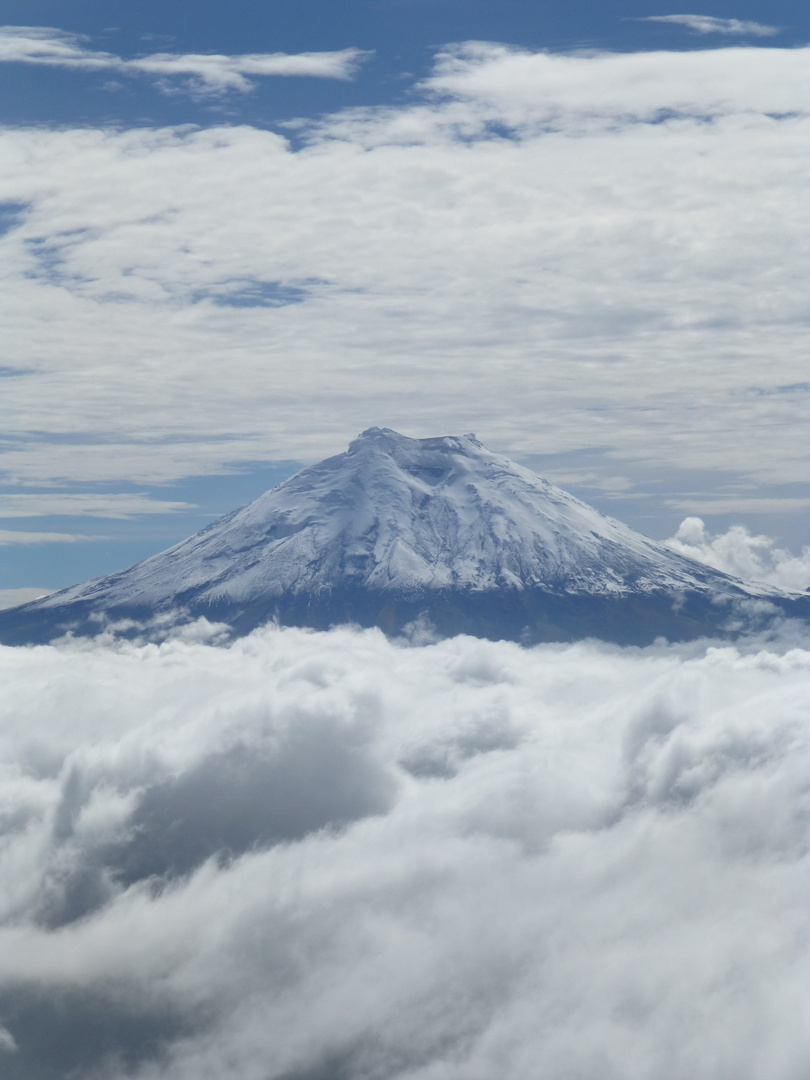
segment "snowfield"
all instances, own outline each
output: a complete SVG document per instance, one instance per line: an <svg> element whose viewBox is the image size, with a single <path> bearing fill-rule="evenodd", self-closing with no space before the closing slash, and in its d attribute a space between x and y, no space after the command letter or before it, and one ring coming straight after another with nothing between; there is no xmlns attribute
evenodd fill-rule
<svg viewBox="0 0 810 1080"><path fill-rule="evenodd" d="M59 593L42 602L47 608L69 600L103 599L109 605L140 603L160 605L193 589L197 600L237 602L304 592L314 594L348 584L378 591L465 588L477 590L534 586L587 595L673 588L707 588L725 577L638 534L501 455L490 452L471 435L414 440L387 429L370 428L351 444L348 451L305 470L186 541L124 573Z"/></svg>

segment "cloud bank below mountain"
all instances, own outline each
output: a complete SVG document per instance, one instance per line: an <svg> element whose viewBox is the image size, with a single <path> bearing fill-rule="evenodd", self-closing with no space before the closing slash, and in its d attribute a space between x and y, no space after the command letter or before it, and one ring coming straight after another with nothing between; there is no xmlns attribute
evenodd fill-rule
<svg viewBox="0 0 810 1080"><path fill-rule="evenodd" d="M394 645L376 632L311 633L269 628L224 649L180 637L161 646L120 644L1 649L0 1048L5 1076L37 1080L77 1073L143 1080L396 1077L411 1080L551 1076L684 1080L690 1077L792 1080L810 1067L806 996L810 714L806 691L810 654L805 641L619 650L590 644L532 649L462 638L422 646Z"/></svg>

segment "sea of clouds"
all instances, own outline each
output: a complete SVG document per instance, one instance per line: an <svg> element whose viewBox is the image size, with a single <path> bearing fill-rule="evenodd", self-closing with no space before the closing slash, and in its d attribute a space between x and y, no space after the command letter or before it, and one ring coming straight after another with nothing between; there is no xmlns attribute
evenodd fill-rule
<svg viewBox="0 0 810 1080"><path fill-rule="evenodd" d="M390 642L377 631L266 629L224 647L205 642L205 624L161 645L104 640L0 651L0 1073L11 1080L226 1080L493 1080L694 1080L803 1080L810 1072L810 1019L807 996L810 784L810 640L803 638L631 649L588 642L531 648L461 637L436 643Z"/></svg>

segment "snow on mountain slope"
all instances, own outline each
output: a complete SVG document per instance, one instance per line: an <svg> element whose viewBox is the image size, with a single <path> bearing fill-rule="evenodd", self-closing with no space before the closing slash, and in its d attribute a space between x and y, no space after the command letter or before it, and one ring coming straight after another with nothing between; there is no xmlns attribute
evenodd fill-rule
<svg viewBox="0 0 810 1080"><path fill-rule="evenodd" d="M346 586L404 595L436 590L540 589L558 594L616 595L666 590L708 590L733 586L731 579L646 538L480 444L473 435L413 440L387 429L371 428L350 444L348 451L304 470L245 507L230 514L184 542L125 571L56 593L36 603L41 609L92 600L108 607L132 605L161 608L192 598L198 603L243 603L290 594L322 595Z"/></svg>

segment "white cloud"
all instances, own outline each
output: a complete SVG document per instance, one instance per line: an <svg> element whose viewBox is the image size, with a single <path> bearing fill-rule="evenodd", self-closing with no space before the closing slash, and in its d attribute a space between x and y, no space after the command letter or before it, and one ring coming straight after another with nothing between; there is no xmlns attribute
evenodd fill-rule
<svg viewBox="0 0 810 1080"><path fill-rule="evenodd" d="M702 519L698 517L688 517L681 524L675 536L665 542L674 550L749 582L762 582L784 591L804 592L810 588L810 546L805 547L799 557L777 546L773 538L763 535L753 535L744 525L733 525L726 533L714 535L708 532Z"/></svg>
<svg viewBox="0 0 810 1080"><path fill-rule="evenodd" d="M119 74L156 76L161 80L180 78L186 82L158 82L164 89L175 91L181 87L203 94L219 94L230 91L248 92L255 87L251 77L300 76L345 80L353 78L360 63L368 56L367 52L352 48L334 52L282 53L236 55L159 53L126 60L113 54L89 49L82 36L51 28L7 26L0 28L0 61L62 67L88 71L111 71Z"/></svg>
<svg viewBox="0 0 810 1080"><path fill-rule="evenodd" d="M487 132L487 125L505 125L521 133L559 131L566 133L594 134L634 124L698 117L702 119L777 112L810 113L810 84L807 79L804 50L764 49L723 49L693 52L569 55L531 52L481 41L456 45L438 55L434 74L421 85L423 90L445 100L445 108L434 113L433 124L454 125L456 134L478 137ZM377 121L375 128L386 136L386 126ZM402 114L399 110L391 110L394 121Z"/></svg>
<svg viewBox="0 0 810 1080"><path fill-rule="evenodd" d="M723 494L714 498L698 497L680 497L667 500L667 506L689 512L694 515L704 514L775 514L805 511L810 508L810 498L751 497L732 496Z"/></svg>
<svg viewBox="0 0 810 1080"><path fill-rule="evenodd" d="M8 530L0 529L0 546L19 545L28 545L46 543L72 543L107 539L106 537L52 532L29 532L18 530Z"/></svg>
<svg viewBox="0 0 810 1080"><path fill-rule="evenodd" d="M5 130L0 197L29 207L2 240L5 352L19 374L2 379L10 436L39 434L1 455L12 477L47 482L49 477L159 480L208 471L246 458L313 460L338 451L371 422L421 435L473 429L487 444L519 456L599 448L609 477L625 471L624 462L649 462L652 470L729 471L753 485L807 481L806 258L810 220L806 195L810 118L808 51L763 48L605 56L534 54L481 43L445 50L419 96L396 108L351 110L296 132L309 144L297 150L276 133L238 126L203 130ZM48 434L70 435L72 445L49 446Z"/></svg>
<svg viewBox="0 0 810 1080"><path fill-rule="evenodd" d="M11 608L21 605L48 595L51 590L45 588L27 587L22 588L6 589L0 589L0 610Z"/></svg>
<svg viewBox="0 0 810 1080"><path fill-rule="evenodd" d="M143 514L166 514L194 508L192 504L177 501L157 500L145 495L42 492L38 493L0 493L0 518L10 518L60 515L90 517L124 520Z"/></svg>
<svg viewBox="0 0 810 1080"><path fill-rule="evenodd" d="M807 829L810 767L809 652L797 645L623 650L586 644L533 649L461 638L423 647L395 646L377 632L269 630L220 649L181 641L155 646L81 644L0 651L0 1016L17 1048L14 1063L28 1080L70 1071L154 1080L329 1076L415 1078L629 1075L640 1080L684 1080L688 1077L792 1080L810 1067L808 1025L796 1002L805 1001Z"/></svg>
<svg viewBox="0 0 810 1080"><path fill-rule="evenodd" d="M738 36L740 35L765 37L777 34L781 28L762 24L753 21L713 17L705 15L685 14L677 14L664 16L649 16L638 21L662 22L682 25L700 34L708 34L715 33Z"/></svg>

